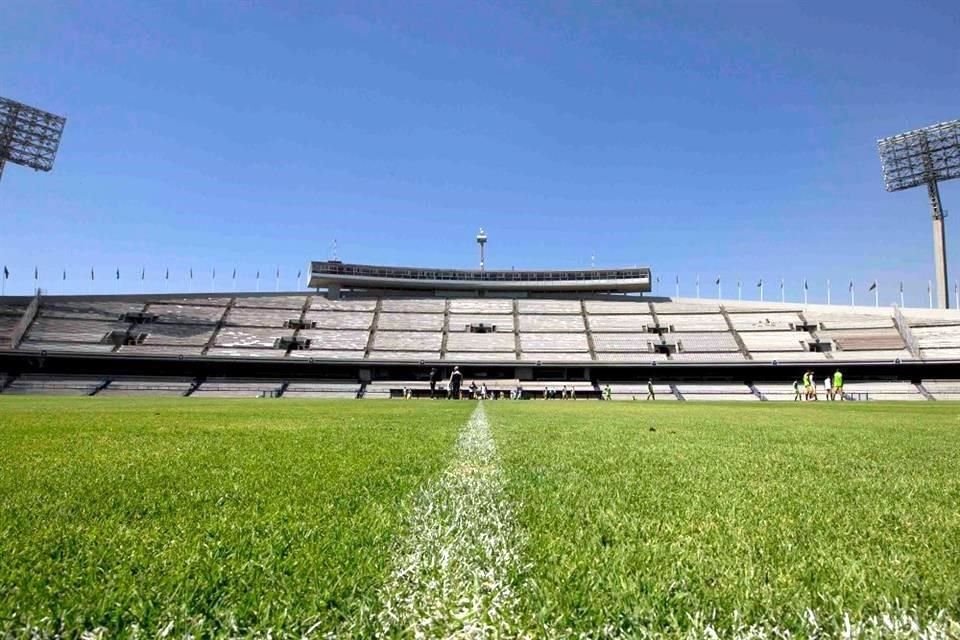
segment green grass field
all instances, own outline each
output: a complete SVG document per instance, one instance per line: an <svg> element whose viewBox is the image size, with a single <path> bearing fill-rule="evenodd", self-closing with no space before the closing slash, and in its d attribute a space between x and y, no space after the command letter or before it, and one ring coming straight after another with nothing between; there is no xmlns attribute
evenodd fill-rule
<svg viewBox="0 0 960 640"><path fill-rule="evenodd" d="M0 398L0 635L29 635L254 636L675 637L745 636L958 637L960 614L960 406L951 403L749 404L546 402L487 402L480 416L471 402L76 399Z"/></svg>

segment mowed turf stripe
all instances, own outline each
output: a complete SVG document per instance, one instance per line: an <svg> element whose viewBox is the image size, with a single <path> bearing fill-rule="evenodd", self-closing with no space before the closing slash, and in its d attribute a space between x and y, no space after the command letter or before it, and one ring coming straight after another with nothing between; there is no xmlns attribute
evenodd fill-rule
<svg viewBox="0 0 960 640"><path fill-rule="evenodd" d="M381 592L382 608L378 617L378 631L380 636L441 637L515 637L523 634L516 619L517 597L513 586L522 568L520 553L522 542L511 505L504 491L499 459L483 406L481 401L459 435L454 460L438 479L422 488L414 498L407 534L396 549L394 568L390 579Z"/></svg>

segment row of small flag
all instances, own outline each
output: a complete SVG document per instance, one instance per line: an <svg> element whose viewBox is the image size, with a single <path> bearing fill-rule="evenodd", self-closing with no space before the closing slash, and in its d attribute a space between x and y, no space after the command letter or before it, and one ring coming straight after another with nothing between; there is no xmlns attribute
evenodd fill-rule
<svg viewBox="0 0 960 640"><path fill-rule="evenodd" d="M9 280L11 273L6 265L3 267L3 274L4 280ZM39 268L35 267L33 276L35 280L39 280ZM144 267L140 272L140 279L145 281L146 272ZM165 271L164 279L170 280L170 270L168 267ZM90 270L90 279L95 281L95 271L93 267ZM115 277L118 281L121 276L121 272L118 267L115 272ZM194 278L194 269L190 268L188 273L191 280ZM232 273L232 279L236 279L239 271L235 268ZM62 270L62 279L67 281L67 270ZM211 278L216 279L216 268L212 269ZM256 273L256 279L260 279L262 273L258 270ZM280 279L280 269L277 268L275 276ZM298 270L297 275L298 279L302 277L302 270Z"/></svg>
<svg viewBox="0 0 960 640"><path fill-rule="evenodd" d="M878 285L877 281L874 281L867 290L870 291L874 291ZM809 290L808 281L804 279L803 286L803 290ZM760 279L757 283L756 288L763 288L763 279ZM851 279L849 283L849 290L854 290L854 283ZM715 285L719 286L721 283L721 278L718 277L715 281ZM679 276L677 276L675 284L679 286L680 282ZM784 286L784 280L780 279L780 285L782 289ZM899 285L901 293L903 291L903 284L901 281ZM657 284L659 285L661 281L659 275L656 279ZM696 281L696 287L700 284L699 277ZM737 286L740 287L742 283L738 279Z"/></svg>

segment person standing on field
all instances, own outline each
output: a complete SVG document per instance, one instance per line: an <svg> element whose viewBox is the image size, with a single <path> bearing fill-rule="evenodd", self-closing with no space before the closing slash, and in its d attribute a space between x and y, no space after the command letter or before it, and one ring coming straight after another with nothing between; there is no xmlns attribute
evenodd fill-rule
<svg viewBox="0 0 960 640"><path fill-rule="evenodd" d="M455 366L450 378L450 397L457 400L460 400L460 390L463 377L458 366Z"/></svg>
<svg viewBox="0 0 960 640"><path fill-rule="evenodd" d="M833 389L834 397L839 400L843 402L843 376L839 368L838 368L833 375Z"/></svg>
<svg viewBox="0 0 960 640"><path fill-rule="evenodd" d="M795 379L793 383L793 388L795 393L794 402L802 400L801 399L800 381Z"/></svg>
<svg viewBox="0 0 960 640"><path fill-rule="evenodd" d="M831 376L828 372L824 379L824 388L825 392L826 400L831 401L834 399L833 396L831 382Z"/></svg>
<svg viewBox="0 0 960 640"><path fill-rule="evenodd" d="M429 374L429 379L430 395L431 399L435 399L436 386L438 374L436 367L431 367Z"/></svg>
<svg viewBox="0 0 960 640"><path fill-rule="evenodd" d="M647 389L648 393L646 399L648 401L655 401L655 394L652 377L647 381Z"/></svg>

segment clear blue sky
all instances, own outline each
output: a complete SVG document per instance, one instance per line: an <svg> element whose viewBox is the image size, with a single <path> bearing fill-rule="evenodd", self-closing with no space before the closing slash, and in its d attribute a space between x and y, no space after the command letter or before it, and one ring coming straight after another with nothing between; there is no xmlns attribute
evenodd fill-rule
<svg viewBox="0 0 960 640"><path fill-rule="evenodd" d="M661 293L672 294L675 275L688 296L699 272L703 295L717 295L713 280L722 276L725 297L734 296L738 277L751 297L763 277L768 298L778 296L779 278L786 277L788 298L798 299L803 278L809 278L811 300L823 299L825 279L832 278L835 302L853 278L864 303L869 282L879 278L884 303L892 301L897 282L905 280L909 303L926 304L926 281L933 276L930 216L924 191L884 192L875 139L960 116L960 2L744 2L502 3L68 2L11 0L0 4L0 93L69 117L55 170L48 175L9 165L0 184L0 261L13 272L6 292L30 292L35 264L50 291L118 291L114 270L120 266L122 290L207 290L215 267L218 288L233 289L230 273L239 268L238 289L252 291L257 268L269 290L278 264L286 290L310 259L329 258L334 240L344 261L466 267L477 265L473 236L481 225L489 233L489 267L584 267L648 265L662 278ZM960 220L947 219L952 278L960 275ZM960 181L941 187L946 209L960 210Z"/></svg>

